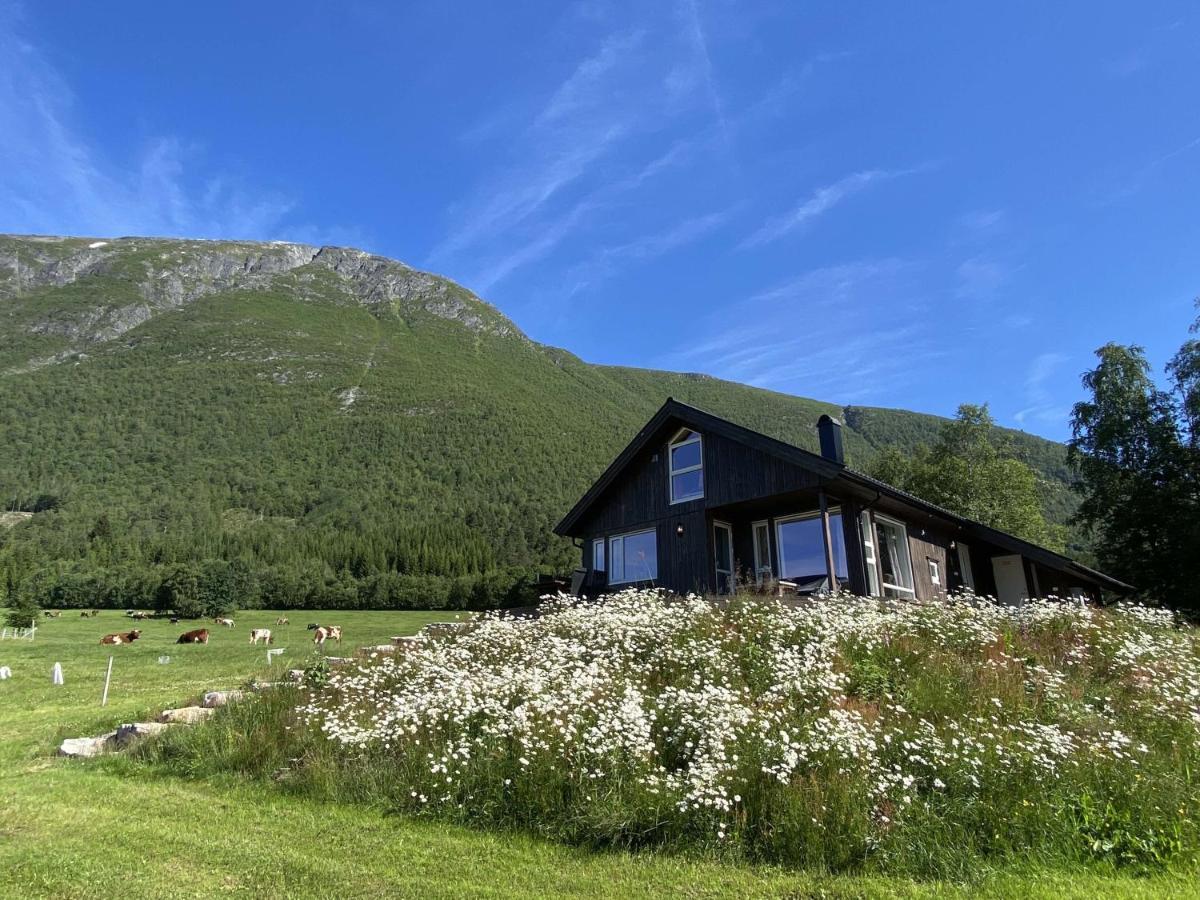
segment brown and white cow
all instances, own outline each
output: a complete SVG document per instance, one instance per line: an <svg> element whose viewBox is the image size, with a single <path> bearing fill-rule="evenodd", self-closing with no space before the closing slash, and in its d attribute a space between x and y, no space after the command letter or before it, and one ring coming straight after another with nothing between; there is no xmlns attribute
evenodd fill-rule
<svg viewBox="0 0 1200 900"><path fill-rule="evenodd" d="M286 617L280 617L276 619L275 625L280 626L284 626L289 624L289 619Z"/></svg>
<svg viewBox="0 0 1200 900"><path fill-rule="evenodd" d="M272 643L272 634L270 629L252 629L250 633L250 644L257 645L261 640L268 645Z"/></svg>
<svg viewBox="0 0 1200 900"><path fill-rule="evenodd" d="M233 628L235 623L231 618L223 617L218 617L214 619L214 623L219 625L223 625L228 628Z"/></svg>
<svg viewBox="0 0 1200 900"><path fill-rule="evenodd" d="M182 633L177 640L177 644L186 644L195 643L208 645L210 634L208 629L202 628Z"/></svg>
<svg viewBox="0 0 1200 900"><path fill-rule="evenodd" d="M327 639L332 639L340 644L342 634L342 630L340 626L323 626L316 624L309 624L308 630L314 631L314 643L319 646L323 645Z"/></svg>
<svg viewBox="0 0 1200 900"><path fill-rule="evenodd" d="M99 641L103 645L109 645L128 644L138 639L142 632L136 629L128 632L107 634Z"/></svg>

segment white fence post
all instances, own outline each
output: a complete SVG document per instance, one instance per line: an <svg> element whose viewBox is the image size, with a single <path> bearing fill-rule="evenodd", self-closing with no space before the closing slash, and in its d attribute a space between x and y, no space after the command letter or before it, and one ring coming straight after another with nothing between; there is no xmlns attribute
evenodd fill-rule
<svg viewBox="0 0 1200 900"><path fill-rule="evenodd" d="M110 655L107 668L101 703L102 707L106 705L109 689L113 664L113 656Z"/></svg>

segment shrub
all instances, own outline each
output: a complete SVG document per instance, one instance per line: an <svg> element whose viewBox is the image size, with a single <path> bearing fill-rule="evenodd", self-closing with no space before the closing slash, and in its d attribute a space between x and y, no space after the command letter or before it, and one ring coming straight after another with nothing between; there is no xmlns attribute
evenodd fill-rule
<svg viewBox="0 0 1200 900"><path fill-rule="evenodd" d="M8 601L9 605L5 613L4 624L10 627L21 628L34 627L42 609L30 593L18 589Z"/></svg>

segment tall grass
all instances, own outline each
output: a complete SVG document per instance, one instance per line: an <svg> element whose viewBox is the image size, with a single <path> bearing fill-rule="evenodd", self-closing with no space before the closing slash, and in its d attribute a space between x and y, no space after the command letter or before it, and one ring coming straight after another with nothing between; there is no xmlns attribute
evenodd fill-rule
<svg viewBox="0 0 1200 900"><path fill-rule="evenodd" d="M279 690L224 710L208 726L176 731L142 751L145 758L190 775L236 774L273 779L292 790L481 826L520 829L579 845L683 849L832 871L871 869L906 875L971 878L989 864L1024 862L1148 870L1194 863L1199 845L1200 791L1193 773L1200 758L1200 643L1194 630L1175 626L1168 615L1139 608L1099 610L1049 602L1011 610L983 602L899 603L843 596L797 610L758 598L738 599L722 609L701 601L632 590L595 604L552 603L537 621L484 617L459 634L426 639L403 656L375 659L333 674L326 684Z"/></svg>

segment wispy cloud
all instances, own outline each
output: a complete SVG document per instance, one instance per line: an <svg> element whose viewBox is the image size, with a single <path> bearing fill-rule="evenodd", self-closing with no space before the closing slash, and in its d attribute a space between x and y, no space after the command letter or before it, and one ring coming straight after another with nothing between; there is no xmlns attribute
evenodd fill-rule
<svg viewBox="0 0 1200 900"><path fill-rule="evenodd" d="M665 29L650 16L645 24L608 34L529 110L524 125L509 128L501 161L484 177L473 196L450 210L451 228L429 253L428 263L437 269L449 270L476 289L485 292L523 268L559 252L575 236L598 228L622 199L670 171L689 163L713 136L700 133L678 134L664 147L660 135L670 123L701 102L701 94L716 90L702 30L679 35L677 19ZM576 272L613 268L621 259L632 261L655 253L651 235L640 251L634 241L599 254L589 245L574 264ZM698 9L686 2L680 7L687 21L699 28ZM470 129L474 141L493 130ZM722 128L727 127L718 102L716 107Z"/></svg>
<svg viewBox="0 0 1200 900"><path fill-rule="evenodd" d="M972 210L958 217L956 224L961 231L972 236L990 236L1003 229L1008 217L1006 210L999 208L982 209Z"/></svg>
<svg viewBox="0 0 1200 900"><path fill-rule="evenodd" d="M732 144L729 125L718 87L706 35L697 0L680 0L679 8L683 16L694 51L700 74L703 80L712 110L727 150L732 151Z"/></svg>
<svg viewBox="0 0 1200 900"><path fill-rule="evenodd" d="M956 293L960 298L975 300L988 300L995 296L1002 286L1007 283L1012 274L1012 268L1006 263L987 256L980 255L969 258L960 263L956 270L957 284Z"/></svg>
<svg viewBox="0 0 1200 900"><path fill-rule="evenodd" d="M1050 424L1061 425L1069 412L1069 407L1055 400L1047 384L1057 369L1070 358L1058 352L1046 352L1037 356L1029 365L1024 383L1024 389L1026 406L1014 414L1014 420L1022 426L1031 421Z"/></svg>
<svg viewBox="0 0 1200 900"><path fill-rule="evenodd" d="M921 266L903 259L868 259L811 270L728 305L706 320L704 328L658 361L667 368L691 369L759 386L845 402L866 401L873 403L901 402L904 386L912 382L918 358L923 364L948 352L930 342L929 330L915 323L927 310L914 279Z"/></svg>
<svg viewBox="0 0 1200 900"><path fill-rule="evenodd" d="M631 241L603 247L593 253L589 259L572 269L565 278L570 295L576 294L585 289L592 288L612 275L626 264L649 261L691 244L707 236L725 224L734 210L724 210L686 219L662 231L644 235Z"/></svg>
<svg viewBox="0 0 1200 900"><path fill-rule="evenodd" d="M110 235L140 234L144 235L262 239L295 238L298 229L316 237L318 230L294 223L297 199L282 193L252 189L234 175L202 171L202 150L170 135L150 138L130 160L112 160L96 147L73 121L74 96L66 80L20 32L19 10L6 6L0 28L0 110L0 231Z"/></svg>
<svg viewBox="0 0 1200 900"><path fill-rule="evenodd" d="M1099 205L1107 205L1125 200L1139 193L1158 173L1162 169L1179 157L1190 154L1200 149L1200 135L1187 141L1176 147L1149 160L1126 178L1119 179L1115 186L1106 186L1099 200Z"/></svg>
<svg viewBox="0 0 1200 900"><path fill-rule="evenodd" d="M848 175L835 182L819 187L806 199L786 214L771 218L741 242L738 249L745 249L774 241L806 225L835 207L844 200L874 184L914 173L920 169L893 171L875 169L861 171Z"/></svg>

